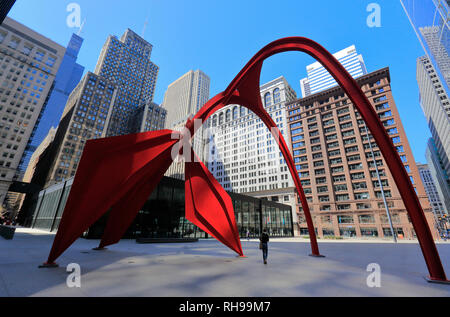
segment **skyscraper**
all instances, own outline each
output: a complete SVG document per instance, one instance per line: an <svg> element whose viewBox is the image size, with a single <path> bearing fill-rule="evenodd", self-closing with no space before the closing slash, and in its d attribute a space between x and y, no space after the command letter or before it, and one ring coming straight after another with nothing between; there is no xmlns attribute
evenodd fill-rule
<svg viewBox="0 0 450 317"><path fill-rule="evenodd" d="M164 100L161 106L167 110L166 128L181 131L189 118L194 116L209 99L210 79L205 73L200 70L195 71L191 70L169 85L165 93ZM192 146L195 153L202 161L206 161L205 144L202 127L196 132L192 142ZM184 161L175 161L169 168L165 175L180 179L184 179Z"/></svg>
<svg viewBox="0 0 450 317"><path fill-rule="evenodd" d="M449 56L450 50L450 30L448 17L450 13L448 0L400 0L403 7L425 52L433 65L437 74L440 79L447 94L450 94L449 88L450 82L450 60Z"/></svg>
<svg viewBox="0 0 450 317"><path fill-rule="evenodd" d="M434 67L428 57L424 56L417 59L417 79L420 96L420 103L433 138L429 142L426 155L428 164L432 172L431 174L443 202L447 210L450 210L450 101L449 96L445 90L445 85L440 79Z"/></svg>
<svg viewBox="0 0 450 317"><path fill-rule="evenodd" d="M150 59L153 46L131 30L127 29L120 39L115 36L109 36L103 47L94 73L117 86L117 97L112 108L111 119L105 136L113 136L127 134L135 130L133 118L137 111L147 104L152 103L159 69Z"/></svg>
<svg viewBox="0 0 450 317"><path fill-rule="evenodd" d="M205 73L200 70L195 71L191 70L169 85L166 91L162 105L168 112L168 116L166 122L166 127L170 128L181 123L185 124L189 116L195 115L198 111L209 99L210 79Z"/></svg>
<svg viewBox="0 0 450 317"><path fill-rule="evenodd" d="M307 73L307 78L300 80L301 91L303 97L311 95L337 85L337 83L331 75L319 62L312 63L306 67ZM345 68L354 78L367 74L367 72L362 55L358 55L355 46L353 45L333 54L333 55Z"/></svg>
<svg viewBox="0 0 450 317"><path fill-rule="evenodd" d="M208 168L225 190L265 199L291 205L294 212L296 207L295 187L286 163L271 133L260 119L252 112L245 108L238 105L228 105L213 115L208 122L209 128L205 134L207 141L206 147L209 151L208 160ZM286 103L296 99L296 94L284 77L280 77L260 86L260 93L265 109L272 117L289 146L288 127L286 120ZM293 220L296 230L296 214L293 213Z"/></svg>
<svg viewBox="0 0 450 317"><path fill-rule="evenodd" d="M435 185L441 200L445 207L447 213L450 212L450 188L448 185L448 180L449 178L443 167L443 161L439 153L438 148L433 137L428 140L425 156L428 163L428 167L431 173Z"/></svg>
<svg viewBox="0 0 450 317"><path fill-rule="evenodd" d="M46 152L49 161L40 166L45 172L40 171L33 181L44 187L63 181L75 175L85 144L87 140L126 134L163 129L167 111L152 102L158 68L150 60L152 45L137 35L128 28L120 40L113 36L109 36L102 50L96 69L96 73L88 72L70 94L60 121L54 140Z"/></svg>
<svg viewBox="0 0 450 317"><path fill-rule="evenodd" d="M446 228L439 223L439 218L446 214L445 207L442 202L440 198L439 194L432 177L431 172L427 164L423 164L417 163L418 170L421 178L429 201L433 212L435 217L437 228L441 232Z"/></svg>
<svg viewBox="0 0 450 317"><path fill-rule="evenodd" d="M393 178L374 139L366 129L365 122L341 87L334 87L287 104L289 130L292 138L292 151L301 182L314 219L314 224L320 237L326 236L363 237L388 237L392 235L383 199L383 193L386 198L396 233L406 238L413 238L415 233ZM416 164L391 92L389 68L385 68L360 77L356 81L368 97L391 138L411 179L432 230L434 226L434 219ZM302 234L307 234L307 226L300 204L298 207L300 230Z"/></svg>
<svg viewBox="0 0 450 317"><path fill-rule="evenodd" d="M56 74L55 79L47 100L41 112L25 151L22 157L18 170L19 173L23 173L27 167L31 156L53 127L57 127L69 95L79 82L83 74L84 68L76 62L83 40L80 36L73 34L69 42L59 68Z"/></svg>
<svg viewBox="0 0 450 317"><path fill-rule="evenodd" d="M47 102L48 95L52 90L57 73L67 49L42 35L7 17L0 27L0 135L0 205L3 203L10 184L21 177L17 170L24 152L32 135L41 112Z"/></svg>

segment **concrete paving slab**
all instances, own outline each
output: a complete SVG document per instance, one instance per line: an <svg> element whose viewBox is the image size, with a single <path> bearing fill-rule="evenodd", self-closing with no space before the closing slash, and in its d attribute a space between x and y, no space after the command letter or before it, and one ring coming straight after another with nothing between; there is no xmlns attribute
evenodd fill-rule
<svg viewBox="0 0 450 317"><path fill-rule="evenodd" d="M430 284L423 279L428 273L418 243L410 240L395 244L388 241L319 241L319 248L325 258L309 257L310 249L308 241L302 238L272 239L269 245L269 260L267 265L263 264L257 240L242 239L243 250L247 258L239 258L230 250L215 240L202 240L194 243L172 244L138 244L133 240L123 240L103 251L91 250L99 244L97 240L78 239L58 260L59 268L39 269L38 265L45 261L55 235L31 229L18 228L13 240L0 239L0 296L62 296L66 297L137 296L164 297L168 296L183 297L288 297L311 296L350 296L354 297L371 296L450 296L450 285ZM65 282L70 273L65 270L69 263L78 263L81 268L81 287L69 288ZM369 287L366 281L370 273L366 270L369 263L378 263L381 269L381 287ZM450 275L450 243L437 244L446 273Z"/></svg>

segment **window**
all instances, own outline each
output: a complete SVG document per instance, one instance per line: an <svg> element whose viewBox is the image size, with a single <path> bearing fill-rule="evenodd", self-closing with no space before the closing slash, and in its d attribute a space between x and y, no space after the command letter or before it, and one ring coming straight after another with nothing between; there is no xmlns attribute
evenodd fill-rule
<svg viewBox="0 0 450 317"><path fill-rule="evenodd" d="M8 45L10 48L15 49L16 49L20 42L20 39L16 38L17 37L12 37L9 44Z"/></svg>
<svg viewBox="0 0 450 317"><path fill-rule="evenodd" d="M36 51L34 59L38 61L42 61L43 57L44 57L45 53L39 50L37 51Z"/></svg>
<svg viewBox="0 0 450 317"><path fill-rule="evenodd" d="M22 51L22 53L28 56L31 52L33 48L33 46L27 43L26 43L23 48Z"/></svg>
<svg viewBox="0 0 450 317"><path fill-rule="evenodd" d="M4 40L7 34L7 33L1 30L0 31L0 42L1 44Z"/></svg>
<svg viewBox="0 0 450 317"><path fill-rule="evenodd" d="M370 197L368 192L364 192L362 193L356 193L354 194L355 198L355 200L362 200L369 199Z"/></svg>
<svg viewBox="0 0 450 317"><path fill-rule="evenodd" d="M280 89L278 88L276 88L273 93L274 98L274 102L275 104L281 102L281 100Z"/></svg>
<svg viewBox="0 0 450 317"><path fill-rule="evenodd" d="M234 107L233 110L233 120L237 119L239 114L238 111L238 107Z"/></svg>
<svg viewBox="0 0 450 317"><path fill-rule="evenodd" d="M340 224L350 224L354 223L353 216L351 215L338 215L337 217L339 225Z"/></svg>
<svg viewBox="0 0 450 317"><path fill-rule="evenodd" d="M271 106L272 102L271 101L271 96L269 92L267 92L264 96L264 102L266 107Z"/></svg>

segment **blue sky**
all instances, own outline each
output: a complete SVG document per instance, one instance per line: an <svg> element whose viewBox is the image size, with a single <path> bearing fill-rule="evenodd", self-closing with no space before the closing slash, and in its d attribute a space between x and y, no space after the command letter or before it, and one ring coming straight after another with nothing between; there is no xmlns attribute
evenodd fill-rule
<svg viewBox="0 0 450 317"><path fill-rule="evenodd" d="M333 53L354 44L364 59L369 72L388 66L390 70L394 97L416 160L425 163L426 142L430 134L419 103L418 90L415 77L416 59L424 53L410 24L398 0L280 0L276 1L256 0L36 0L17 0L9 16L65 46L73 32L79 31L66 25L67 5L74 2L79 4L81 9L81 19L86 21L82 34L84 42L78 61L90 71L94 69L103 44L109 34L121 36L127 27L141 35L146 19L148 23L144 38L153 44L152 61L160 67L154 102L161 103L166 89L169 84L191 69L200 69L211 77L211 97L224 90L250 58L265 45L274 40L288 36L306 36L318 42ZM264 63L261 79L262 84L283 74L300 97L299 80L306 75L305 66L315 61L304 53L289 52L272 57ZM381 27L369 28L366 22L369 13L365 10L370 3L378 3L381 8Z"/></svg>

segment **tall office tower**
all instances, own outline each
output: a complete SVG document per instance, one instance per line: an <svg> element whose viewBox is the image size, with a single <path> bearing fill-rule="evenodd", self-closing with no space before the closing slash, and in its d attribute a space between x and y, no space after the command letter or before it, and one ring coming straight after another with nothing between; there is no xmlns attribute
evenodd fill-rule
<svg viewBox="0 0 450 317"><path fill-rule="evenodd" d="M109 36L103 47L94 73L117 86L118 91L118 95L113 107L111 120L107 129L106 136L114 136L127 134L135 130L133 118L140 109L146 105L152 103L159 69L150 59L153 46L131 30L127 29L120 40L115 36Z"/></svg>
<svg viewBox="0 0 450 317"><path fill-rule="evenodd" d="M10 184L20 176L16 172L23 154L26 148L42 110L45 106L48 96L52 89L56 75L67 49L38 33L7 17L0 27L0 125L0 150L1 154L0 161L0 205L3 204Z"/></svg>
<svg viewBox="0 0 450 317"><path fill-rule="evenodd" d="M46 150L53 152L45 160L45 178L38 181L32 179L32 182L39 186L46 187L62 181L74 176L83 152L84 146L87 140L101 138L106 136L108 125L112 115L114 105L118 96L118 90L117 86L104 78L95 74L88 72L83 78L70 95L67 102L60 122L52 143Z"/></svg>
<svg viewBox="0 0 450 317"><path fill-rule="evenodd" d="M306 67L307 73L307 78L300 80L300 82L302 97L306 97L337 85L337 83L331 75L319 62L312 63ZM354 78L367 74L367 72L362 55L358 55L355 46L353 45L333 54L333 55L345 68Z"/></svg>
<svg viewBox="0 0 450 317"><path fill-rule="evenodd" d="M435 184L438 188L441 198L448 210L450 210L450 101L449 96L445 90L444 85L437 74L436 70L427 56L418 58L417 63L417 80L419 88L421 106L427 120L432 136L433 141L429 141L428 148L427 160L431 170Z"/></svg>
<svg viewBox="0 0 450 317"><path fill-rule="evenodd" d="M438 75L447 94L450 94L449 88L450 82L450 60L449 56L450 50L450 41L449 22L448 17L450 13L448 0L400 0L405 11L414 29L417 36L427 55L434 67Z"/></svg>
<svg viewBox="0 0 450 317"><path fill-rule="evenodd" d="M208 122L208 143L209 155L208 168L225 190L238 193L244 193L250 196L281 202L292 206L294 223L296 223L296 208L295 188L286 163L271 133L254 113L238 105L228 105L213 115ZM260 91L265 109L272 117L289 146L288 127L286 120L286 103L296 100L296 94L284 77L280 77L261 86ZM249 228L250 232L256 228ZM279 234L273 231L274 235Z"/></svg>
<svg viewBox="0 0 450 317"><path fill-rule="evenodd" d="M402 200L393 178L374 139L366 129L365 123L348 97L339 86L295 101L287 105L289 128L292 139L292 151L296 165L313 217L314 224L320 237L327 236L390 237L391 232L383 199L383 191L393 221L394 229L399 236L412 238L415 234ZM391 91L389 69L385 68L360 77L356 80L372 104L397 150L415 188L433 233L437 236L434 223L434 218L397 109ZM300 205L298 207L301 234L307 234L307 225Z"/></svg>
<svg viewBox="0 0 450 317"><path fill-rule="evenodd" d="M55 79L47 100L40 114L30 139L23 155L18 169L18 173L23 174L27 168L30 158L33 153L46 137L52 127L57 127L69 95L79 82L84 72L84 67L76 63L76 62L83 40L80 36L73 34L69 42L59 68L56 74ZM22 179L19 175L17 179Z"/></svg>
<svg viewBox="0 0 450 317"><path fill-rule="evenodd" d="M444 225L438 220L447 213L443 204L440 198L432 176L427 164L423 164L417 163L418 170L421 178L429 201L434 214L437 228L440 233L444 231L445 229Z"/></svg>
<svg viewBox="0 0 450 317"><path fill-rule="evenodd" d="M179 131L183 130L188 118L193 117L209 99L210 79L205 73L200 70L195 71L191 70L169 85L165 93L164 99L162 106L167 112L166 128ZM207 155L205 152L205 143L203 133L204 130L202 126L196 133L192 141L192 148L201 161L207 161ZM179 179L184 179L184 161L175 161L169 168L165 175L171 177Z"/></svg>
<svg viewBox="0 0 450 317"><path fill-rule="evenodd" d="M162 129L165 123L166 111L152 102L158 68L150 60L152 45L141 38L128 28L120 40L113 36L109 36L103 48L94 73L88 72L72 92L69 97L62 115L54 140L44 153L46 158L44 162L37 167L38 171L32 181L39 186L46 187L65 180L75 175L85 144L87 140L126 134Z"/></svg>
<svg viewBox="0 0 450 317"><path fill-rule="evenodd" d="M167 111L156 103L150 102L151 103L146 103L144 107L139 108L134 115L132 127L134 133L144 132L148 131L161 130L165 128L165 122L167 115Z"/></svg>
<svg viewBox="0 0 450 317"><path fill-rule="evenodd" d="M438 148L433 138L429 138L425 155L427 160L429 169L441 200L443 203L447 212L450 212L450 188L448 185L448 180L449 178L443 167L443 161L439 153Z"/></svg>
<svg viewBox="0 0 450 317"><path fill-rule="evenodd" d="M166 122L166 127L171 128L180 124L185 124L189 116L194 116L209 99L210 79L205 73L200 70L194 71L191 70L169 85L165 93L164 100L162 105L168 112L168 116Z"/></svg>

